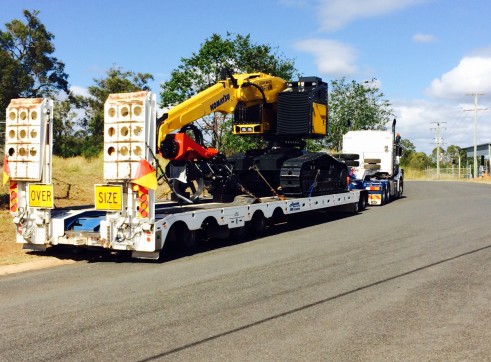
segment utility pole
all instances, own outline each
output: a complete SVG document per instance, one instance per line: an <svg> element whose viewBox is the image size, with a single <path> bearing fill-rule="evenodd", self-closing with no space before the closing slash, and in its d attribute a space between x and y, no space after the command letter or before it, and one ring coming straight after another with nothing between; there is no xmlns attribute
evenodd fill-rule
<svg viewBox="0 0 491 362"><path fill-rule="evenodd" d="M478 96L481 96L485 94L481 93L469 93L471 94L467 94L467 96L473 96L474 98L474 109L466 110L464 111L474 111L474 178L478 178L477 163L477 112L483 110L485 110L485 108L478 109Z"/></svg>
<svg viewBox="0 0 491 362"><path fill-rule="evenodd" d="M440 177L440 149L442 142L441 143L440 130L440 123L447 123L445 122L431 122L432 124L435 123L437 124L436 128L431 128L432 130L436 130L436 136L435 140L436 146L436 152L437 170L437 179L441 178Z"/></svg>

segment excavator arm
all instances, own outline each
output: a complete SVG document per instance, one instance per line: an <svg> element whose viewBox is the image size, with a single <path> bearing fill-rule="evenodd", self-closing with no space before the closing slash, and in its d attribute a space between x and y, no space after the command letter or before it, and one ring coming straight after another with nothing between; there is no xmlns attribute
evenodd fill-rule
<svg viewBox="0 0 491 362"><path fill-rule="evenodd" d="M172 108L159 119L157 124L158 132L158 141L159 150L165 158L172 160L191 160L197 158L207 158L216 156L217 151L189 139L184 135L177 136L172 133L211 113L217 112L231 114L239 110L237 114L241 127L234 127L233 132L239 134L262 134L270 129L270 120L265 117L262 112L257 112L258 107L265 105L275 106L278 93L285 89L286 83L283 79L262 73L250 73L248 74L237 74L210 87ZM248 113L248 109L255 110Z"/></svg>

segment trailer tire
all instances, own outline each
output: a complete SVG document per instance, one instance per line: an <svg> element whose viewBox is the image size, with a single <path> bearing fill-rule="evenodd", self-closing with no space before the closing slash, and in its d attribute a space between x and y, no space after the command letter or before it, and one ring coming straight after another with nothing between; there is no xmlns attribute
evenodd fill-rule
<svg viewBox="0 0 491 362"><path fill-rule="evenodd" d="M198 230L189 230L187 226L183 223L178 223L173 226L169 233L169 240L173 245L176 249L182 252L189 252L193 250L196 246L198 237Z"/></svg>
<svg viewBox="0 0 491 362"><path fill-rule="evenodd" d="M355 202L355 204L354 202L352 206L353 208L353 214L355 214L359 213L360 209L360 207L359 202Z"/></svg>
<svg viewBox="0 0 491 362"><path fill-rule="evenodd" d="M265 230L266 226L266 219L261 211L256 211L253 215L251 219L248 223L249 234L255 237L259 236Z"/></svg>
<svg viewBox="0 0 491 362"><path fill-rule="evenodd" d="M184 233L182 238L182 242L180 244L183 249L181 250L186 251L191 251L195 248L197 244L198 234L198 230L186 230L188 231Z"/></svg>

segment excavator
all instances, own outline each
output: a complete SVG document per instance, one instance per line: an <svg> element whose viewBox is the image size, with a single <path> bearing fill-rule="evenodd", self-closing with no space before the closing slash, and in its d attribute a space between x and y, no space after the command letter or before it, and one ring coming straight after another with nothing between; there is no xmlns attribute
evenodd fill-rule
<svg viewBox="0 0 491 362"><path fill-rule="evenodd" d="M293 196L311 196L338 192L346 189L348 172L345 164L326 153L305 151L306 139L318 139L327 136L327 84L317 77L302 77L297 81L286 81L281 78L262 73L232 74L228 70L216 84L193 96L164 113L157 121L157 143L160 154L169 161L165 172L175 196L189 203L197 202L206 184L215 202L231 202L239 195L244 193L256 198L269 195L278 197ZM206 147L200 130L192 123L214 112L233 114L232 133L240 137L244 135L262 137L268 146L227 157L214 148Z"/></svg>

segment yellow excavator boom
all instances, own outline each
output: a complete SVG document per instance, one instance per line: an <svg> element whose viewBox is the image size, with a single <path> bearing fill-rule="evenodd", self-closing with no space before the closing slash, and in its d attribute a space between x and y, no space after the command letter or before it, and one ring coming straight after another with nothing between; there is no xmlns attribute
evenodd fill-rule
<svg viewBox="0 0 491 362"><path fill-rule="evenodd" d="M212 113L217 112L229 114L233 113L239 101L246 106L259 102L268 103L276 103L278 94L286 88L286 80L263 73L249 73L247 74L237 74L228 79L221 81L179 104L167 112L159 119L158 130L158 146L164 140L167 135L203 117Z"/></svg>

